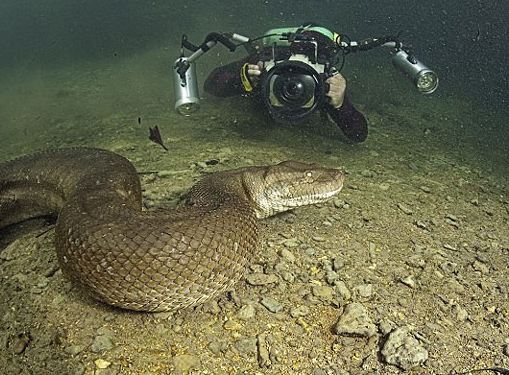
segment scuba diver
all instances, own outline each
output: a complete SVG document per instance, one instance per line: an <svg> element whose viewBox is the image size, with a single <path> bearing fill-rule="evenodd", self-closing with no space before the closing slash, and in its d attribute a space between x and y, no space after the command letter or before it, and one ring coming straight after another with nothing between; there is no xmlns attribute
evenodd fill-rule
<svg viewBox="0 0 509 375"><path fill-rule="evenodd" d="M224 97L246 94L259 97L261 85L260 79L265 70L266 61L271 61L273 52L275 53L276 61L280 61L290 58L291 53L304 52L305 44L301 43L294 47L287 45L276 45L275 52L270 45L265 45L258 51L241 60L215 68L207 78L204 85L205 91L215 96ZM368 134L368 125L364 115L355 108L346 94L346 79L338 72L334 72L331 76L325 79L325 92L326 100L321 106L320 110L336 123L350 141L356 143L364 141ZM324 31L331 34L328 30L318 27L308 26L300 31L301 38L316 42L317 50L317 62L330 61L337 52L337 45ZM281 83L281 95L286 103L306 104L306 82L298 77L287 77L285 81ZM285 120L294 123L302 121L299 117L289 115ZM282 120L276 114L275 121ZM274 34L274 31L270 31L266 34ZM308 93L313 90L307 90Z"/></svg>
<svg viewBox="0 0 509 375"><path fill-rule="evenodd" d="M409 77L421 93L429 94L435 91L438 85L438 76L418 60L408 47L402 44L397 36L387 36L379 38L371 38L358 42L352 41L345 35L341 35L316 24L310 23L297 27L274 29L268 31L263 35L253 39L234 33L210 33L199 46L193 45L183 34L181 56L176 60L173 66L176 102L175 109L184 116L189 116L199 108L199 97L195 61L218 43L224 44L231 52L242 45L248 53L247 57L229 64L215 68L206 79L204 86L205 91L219 97L243 95L256 97L266 108L271 118L280 123L298 123L307 120L317 109L338 125L349 141L356 143L363 142L368 136L368 126L365 116L355 108L346 92L346 80L340 72L344 65L346 55L352 52L365 51L381 46L392 48L392 60L395 66ZM188 58L184 54L184 48L193 52Z"/></svg>

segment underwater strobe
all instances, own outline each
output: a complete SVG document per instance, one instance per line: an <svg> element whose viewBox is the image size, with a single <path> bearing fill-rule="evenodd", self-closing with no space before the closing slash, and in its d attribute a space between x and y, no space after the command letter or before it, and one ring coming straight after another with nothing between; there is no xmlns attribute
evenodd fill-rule
<svg viewBox="0 0 509 375"><path fill-rule="evenodd" d="M403 50L397 50L394 54L392 58L393 63L397 69L398 69L408 76L413 82L419 92L423 94L431 94L438 88L438 77L436 73L423 64L423 63L416 59L414 55L410 54Z"/></svg>
<svg viewBox="0 0 509 375"><path fill-rule="evenodd" d="M175 108L177 112L184 116L189 116L199 109L199 97L198 84L196 76L196 68L195 63L190 63L187 57L181 57L176 60L173 66L174 87L175 97Z"/></svg>

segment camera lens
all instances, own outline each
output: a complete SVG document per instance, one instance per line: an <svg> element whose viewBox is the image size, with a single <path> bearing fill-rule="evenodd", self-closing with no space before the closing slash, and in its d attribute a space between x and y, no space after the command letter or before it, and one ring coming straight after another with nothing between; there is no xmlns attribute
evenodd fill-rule
<svg viewBox="0 0 509 375"><path fill-rule="evenodd" d="M282 93L284 97L288 99L288 100L297 99L302 96L305 90L305 88L302 82L294 80L288 80L284 85L282 89L283 89Z"/></svg>
<svg viewBox="0 0 509 375"><path fill-rule="evenodd" d="M281 103L281 104L293 107L304 107L309 101L313 99L315 90L315 82L311 76L303 74L291 74L286 73L275 77L273 89L274 94Z"/></svg>

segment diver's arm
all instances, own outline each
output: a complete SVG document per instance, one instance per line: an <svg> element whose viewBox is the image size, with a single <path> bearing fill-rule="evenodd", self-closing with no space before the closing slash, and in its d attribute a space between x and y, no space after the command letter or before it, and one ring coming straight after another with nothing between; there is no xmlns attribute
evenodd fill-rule
<svg viewBox="0 0 509 375"><path fill-rule="evenodd" d="M342 104L339 108L334 108L331 104L326 105L325 110L330 117L340 128L348 139L355 143L363 142L367 138L368 132L368 127L366 119L363 114L354 107L347 95L345 95Z"/></svg>

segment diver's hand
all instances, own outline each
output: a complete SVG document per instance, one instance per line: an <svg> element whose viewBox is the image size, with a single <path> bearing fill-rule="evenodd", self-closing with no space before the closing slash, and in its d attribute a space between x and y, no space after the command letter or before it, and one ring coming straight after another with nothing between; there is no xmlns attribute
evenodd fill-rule
<svg viewBox="0 0 509 375"><path fill-rule="evenodd" d="M247 70L247 74L249 79L254 86L258 84L263 67L263 63L264 62L260 61L256 64L248 64Z"/></svg>
<svg viewBox="0 0 509 375"><path fill-rule="evenodd" d="M344 77L339 73L331 77L325 81L329 84L329 90L326 94L329 98L329 102L333 108L340 108L343 104L346 88L346 81Z"/></svg>

